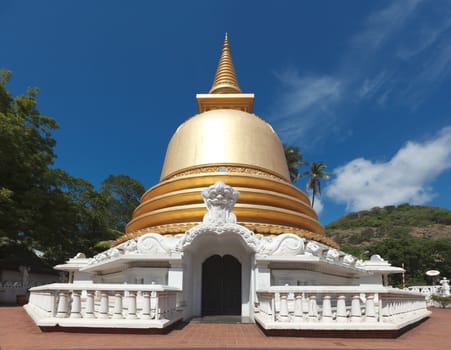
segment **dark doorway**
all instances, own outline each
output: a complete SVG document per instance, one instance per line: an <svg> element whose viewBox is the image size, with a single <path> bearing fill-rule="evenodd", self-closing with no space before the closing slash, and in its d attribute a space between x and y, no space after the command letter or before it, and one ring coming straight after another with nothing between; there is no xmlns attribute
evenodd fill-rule
<svg viewBox="0 0 451 350"><path fill-rule="evenodd" d="M241 264L237 259L230 255L226 255L222 257L218 255L213 255L206 260L202 265L202 316L215 315L241 315Z"/></svg>

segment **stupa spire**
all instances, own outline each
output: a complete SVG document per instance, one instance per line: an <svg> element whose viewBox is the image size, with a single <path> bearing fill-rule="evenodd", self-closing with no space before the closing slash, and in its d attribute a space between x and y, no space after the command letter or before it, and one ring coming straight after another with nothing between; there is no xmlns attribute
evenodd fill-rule
<svg viewBox="0 0 451 350"><path fill-rule="evenodd" d="M240 93L241 93L233 63L227 34L226 32L222 51L215 77L211 90L208 92L211 94Z"/></svg>

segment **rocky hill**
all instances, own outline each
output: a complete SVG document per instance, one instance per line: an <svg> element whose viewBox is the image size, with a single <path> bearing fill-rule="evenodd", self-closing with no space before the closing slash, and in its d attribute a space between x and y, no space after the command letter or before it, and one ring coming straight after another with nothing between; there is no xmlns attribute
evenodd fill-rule
<svg viewBox="0 0 451 350"><path fill-rule="evenodd" d="M451 210L441 208L425 206L416 206L407 204L403 204L398 206L388 206L381 208L377 207L369 210L351 213L334 222L327 225L326 228L327 235L343 246L365 246L389 238L404 238L408 237L430 239L442 239L451 240Z"/></svg>
<svg viewBox="0 0 451 350"><path fill-rule="evenodd" d="M451 277L451 210L433 207L403 204L398 206L387 206L383 208L374 208L370 210L351 213L336 221L326 226L326 234L340 244L342 250L350 253L362 259L366 259L375 254L379 254L395 266L405 266L407 285L415 285L432 284L432 280L424 274L428 270L434 269L440 271L442 276ZM391 275L391 284L401 286L401 275Z"/></svg>

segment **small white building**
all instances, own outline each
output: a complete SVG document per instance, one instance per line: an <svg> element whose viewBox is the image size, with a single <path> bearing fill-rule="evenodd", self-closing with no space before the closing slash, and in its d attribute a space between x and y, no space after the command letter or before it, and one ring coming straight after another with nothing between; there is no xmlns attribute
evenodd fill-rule
<svg viewBox="0 0 451 350"><path fill-rule="evenodd" d="M376 255L364 263L340 250L337 244L326 236L306 194L291 184L283 147L272 126L253 113L254 94L241 93L233 65L228 40L226 36L214 82L209 94L197 94L199 112L177 128L168 146L160 182L144 194L123 236L108 250L91 258L80 255L55 268L70 272L70 283L49 285L33 288L27 310L43 329L56 327L129 328L140 330L162 329L179 320L214 315L235 315L259 323L268 334L298 331L299 335L315 335L318 331L349 332L356 336L394 336L430 315L423 296L386 286L386 275L403 272Z"/></svg>

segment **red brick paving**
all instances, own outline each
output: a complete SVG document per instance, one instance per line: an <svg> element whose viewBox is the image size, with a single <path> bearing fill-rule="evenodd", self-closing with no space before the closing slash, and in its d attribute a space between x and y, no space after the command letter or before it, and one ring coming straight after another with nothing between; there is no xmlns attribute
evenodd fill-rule
<svg viewBox="0 0 451 350"><path fill-rule="evenodd" d="M98 334L90 334L55 332L42 332L29 317L22 307L0 307L0 350L76 349L161 348L184 348L229 347L260 348L347 349L394 349L446 350L451 349L451 309L433 309L430 319L396 339L356 339L334 338L308 338L266 337L255 324L189 324L179 329L175 329L166 335Z"/></svg>

